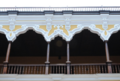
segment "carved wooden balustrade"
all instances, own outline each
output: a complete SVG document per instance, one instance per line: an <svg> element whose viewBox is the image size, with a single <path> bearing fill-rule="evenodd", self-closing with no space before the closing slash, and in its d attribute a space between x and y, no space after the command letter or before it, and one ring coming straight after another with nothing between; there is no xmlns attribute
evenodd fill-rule
<svg viewBox="0 0 120 81"><path fill-rule="evenodd" d="M8 64L7 74L45 74L45 66L46 68L45 64ZM108 73L107 66L105 63L99 63L95 64L70 64L70 74L89 74L104 73ZM49 65L49 69L48 73L51 74L67 74L67 65L65 64L51 64ZM120 64L114 64L113 62L112 67L112 73L120 73ZM0 74L2 74L3 70L3 64L0 64Z"/></svg>

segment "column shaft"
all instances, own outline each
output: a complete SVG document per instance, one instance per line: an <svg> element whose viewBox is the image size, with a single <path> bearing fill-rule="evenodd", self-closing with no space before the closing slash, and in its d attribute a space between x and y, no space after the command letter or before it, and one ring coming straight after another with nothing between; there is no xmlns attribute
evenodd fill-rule
<svg viewBox="0 0 120 81"><path fill-rule="evenodd" d="M49 62L50 64L49 60L50 50L50 43L48 41L47 50L47 55L45 65L46 65L45 74L48 74L49 70Z"/></svg>
<svg viewBox="0 0 120 81"><path fill-rule="evenodd" d="M66 60L67 68L67 74L70 74L70 60L69 55L70 57L70 52L69 48L70 50L69 46L69 42L67 42L67 62Z"/></svg>
<svg viewBox="0 0 120 81"><path fill-rule="evenodd" d="M3 74L7 73L7 68L9 59L11 46L11 41L9 41L9 42L6 55L5 61L3 62L4 66L3 70Z"/></svg>
<svg viewBox="0 0 120 81"><path fill-rule="evenodd" d="M105 41L105 47L106 57L106 61L108 72L108 73L112 73L112 66L111 68L112 61L110 61L109 52L107 41Z"/></svg>

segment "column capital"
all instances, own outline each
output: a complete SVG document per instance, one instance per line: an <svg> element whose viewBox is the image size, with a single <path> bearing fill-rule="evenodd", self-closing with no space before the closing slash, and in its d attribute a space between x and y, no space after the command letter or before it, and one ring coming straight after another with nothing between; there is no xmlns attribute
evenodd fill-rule
<svg viewBox="0 0 120 81"><path fill-rule="evenodd" d="M50 43L50 41L46 42L49 43Z"/></svg>
<svg viewBox="0 0 120 81"><path fill-rule="evenodd" d="M68 43L70 43L70 41L65 41Z"/></svg>
<svg viewBox="0 0 120 81"><path fill-rule="evenodd" d="M105 43L109 41L105 40L104 43L105 41Z"/></svg>
<svg viewBox="0 0 120 81"><path fill-rule="evenodd" d="M10 43L12 43L12 41L7 41Z"/></svg>

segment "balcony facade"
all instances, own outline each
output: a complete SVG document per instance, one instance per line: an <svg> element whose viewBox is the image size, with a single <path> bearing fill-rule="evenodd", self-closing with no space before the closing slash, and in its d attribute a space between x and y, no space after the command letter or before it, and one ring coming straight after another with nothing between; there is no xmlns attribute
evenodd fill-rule
<svg viewBox="0 0 120 81"><path fill-rule="evenodd" d="M1 43L1 55L0 59L5 58L5 60L0 60L0 73L0 81L15 81L13 80L20 81L20 80L27 81L25 80L33 81L37 80L56 81L65 81L71 80L76 81L80 81L84 80L87 81L91 80L96 81L120 80L120 62L119 47L116 46L117 44L119 46L119 43L116 44L116 40L119 40L120 20L120 6L115 7L109 6L103 7L99 7L92 7L0 7L0 33L3 33L0 35ZM36 63L31 61L33 56L37 56L41 57L43 56L47 59L45 61L40 63ZM76 59L77 57L81 57L83 56L90 56L95 58L92 58L96 60L92 61L90 59L86 59L82 64L81 59ZM30 60L26 59L24 62L20 58L21 62L17 62L17 58L15 56L19 57L22 56L22 57L27 56L27 57L31 56ZM59 60L52 59L52 63L49 59L53 56L57 56ZM3 49L6 42L4 41L8 41L8 47L5 49ZM119 33L112 39L112 33ZM14 57L15 61L8 60L12 57L10 55ZM63 58L63 56L66 58L62 61L60 61L61 57ZM107 45L109 44L109 40L113 40L110 44L111 46ZM109 52L109 47L114 51ZM112 61L110 58L110 56L115 58ZM5 55L4 50L7 50ZM104 60L102 57L100 56L104 56ZM27 60L30 63L26 63ZM115 42L115 47L113 48ZM73 58L71 62L71 57ZM38 58L36 57L34 60ZM77 60L77 64L76 61L73 60ZM24 51L29 50L26 52ZM98 62L97 58L99 59ZM41 38L38 37L41 36ZM93 56L98 56L96 57Z"/></svg>

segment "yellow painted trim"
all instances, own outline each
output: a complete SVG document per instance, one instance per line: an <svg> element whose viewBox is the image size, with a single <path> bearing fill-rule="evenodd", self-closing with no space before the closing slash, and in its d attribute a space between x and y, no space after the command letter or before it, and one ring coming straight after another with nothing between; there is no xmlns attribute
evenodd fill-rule
<svg viewBox="0 0 120 81"><path fill-rule="evenodd" d="M104 34L107 35L107 32L105 30Z"/></svg>
<svg viewBox="0 0 120 81"><path fill-rule="evenodd" d="M96 29L97 28L101 30L104 30L102 26L103 25L96 25Z"/></svg>
<svg viewBox="0 0 120 81"><path fill-rule="evenodd" d="M71 31L75 29L76 27L77 29L77 25L71 25L69 32L70 31Z"/></svg>
<svg viewBox="0 0 120 81"><path fill-rule="evenodd" d="M58 28L53 26L55 25L52 25L52 29L50 31L48 35L49 37L53 32L54 34L54 31Z"/></svg>
<svg viewBox="0 0 120 81"><path fill-rule="evenodd" d="M109 30L115 27L113 26L115 25L108 25L108 29L106 30Z"/></svg>
<svg viewBox="0 0 120 81"><path fill-rule="evenodd" d="M46 29L46 25L40 25L40 27L38 28L42 29L47 32L49 30Z"/></svg>
<svg viewBox="0 0 120 81"><path fill-rule="evenodd" d="M2 28L7 30L8 31L12 31L9 29L9 25L3 25L3 27Z"/></svg>
<svg viewBox="0 0 120 81"><path fill-rule="evenodd" d="M61 26L60 29L64 31L63 32L67 35L69 35L68 31L65 29L65 25L63 25L63 29Z"/></svg>
<svg viewBox="0 0 120 81"><path fill-rule="evenodd" d="M10 38L12 35L12 33L10 33Z"/></svg>
<svg viewBox="0 0 120 81"><path fill-rule="evenodd" d="M22 28L21 25L16 25L14 29L11 31L15 31Z"/></svg>

